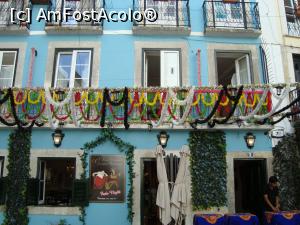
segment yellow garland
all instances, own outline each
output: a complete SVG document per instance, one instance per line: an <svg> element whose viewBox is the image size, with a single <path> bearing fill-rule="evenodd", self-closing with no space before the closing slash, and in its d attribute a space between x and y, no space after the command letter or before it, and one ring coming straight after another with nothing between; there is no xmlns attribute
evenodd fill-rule
<svg viewBox="0 0 300 225"><path fill-rule="evenodd" d="M91 105L94 105L98 103L99 98L99 94L97 94L94 100L95 101L90 101L89 98L89 94L87 91L85 97L86 98L86 102Z"/></svg>
<svg viewBox="0 0 300 225"><path fill-rule="evenodd" d="M221 100L220 105L224 107L228 105L229 103L229 99L226 95L226 100L227 101L223 102Z"/></svg>
<svg viewBox="0 0 300 225"><path fill-rule="evenodd" d="M27 100L28 98L28 103L30 104L34 104L34 105L39 103L41 100L42 98L42 102L44 105L46 101L45 100L45 92L42 90L41 90L38 92L39 94L38 98L36 100L32 100L31 97L30 92L31 94L31 90L29 90Z"/></svg>
<svg viewBox="0 0 300 225"><path fill-rule="evenodd" d="M192 106L195 106L199 104L201 98L201 94L198 94L197 97L196 101L192 103Z"/></svg>
<svg viewBox="0 0 300 225"><path fill-rule="evenodd" d="M210 107L214 105L217 98L216 93L213 93L211 97L211 102L207 103L209 102L206 102L205 97L202 93L202 101L205 106Z"/></svg>
<svg viewBox="0 0 300 225"><path fill-rule="evenodd" d="M13 94L14 98L15 105L20 105L24 104L27 99L27 90L25 90L24 93L23 99L19 102L18 103L16 97L17 99L17 95Z"/></svg>
<svg viewBox="0 0 300 225"><path fill-rule="evenodd" d="M79 100L77 102L76 100L74 104L76 105L74 106L80 106L78 105L82 104L83 99L87 98L86 97L86 92L83 92L81 95Z"/></svg>

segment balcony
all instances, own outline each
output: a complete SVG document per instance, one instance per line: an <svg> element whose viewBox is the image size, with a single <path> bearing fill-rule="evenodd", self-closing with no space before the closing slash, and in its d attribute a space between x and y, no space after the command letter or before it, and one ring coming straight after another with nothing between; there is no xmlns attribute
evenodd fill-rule
<svg viewBox="0 0 300 225"><path fill-rule="evenodd" d="M1 35L6 34L10 35L12 34L16 35L21 34L28 34L29 32L29 24L25 22L16 21L14 24L11 20L11 8L15 8L17 12L18 11L24 10L25 8L29 8L29 3L25 0L10 0L6 1L0 1L0 33Z"/></svg>
<svg viewBox="0 0 300 225"><path fill-rule="evenodd" d="M292 119L291 117L293 123L299 123L300 125L300 113L297 114L297 112L300 112L300 101L297 101L291 108L291 113L292 113L296 114L292 116ZM289 93L290 102L292 102L299 98L300 96L300 88L297 88L293 90Z"/></svg>
<svg viewBox="0 0 300 225"><path fill-rule="evenodd" d="M97 12L101 11L101 9L105 7L105 0L80 0L82 1L75 0L69 1L71 0L57 0L54 4L50 3L48 10L48 14L50 11L54 12L60 12L60 15L63 15L64 10L67 8L72 9L71 13L72 15L67 18L69 19L58 19L53 16L51 22L47 22L45 27L45 31L50 34L54 33L55 34L76 34L80 33L87 34L103 34L103 20L98 22L91 19L91 22L81 21L76 21L73 17L74 12L80 12L81 14L86 11L90 12L93 10Z"/></svg>
<svg viewBox="0 0 300 225"><path fill-rule="evenodd" d="M286 17L287 21L288 35L295 36L300 36L300 9L298 13L298 2L296 1L294 1L289 4L290 5L285 5Z"/></svg>
<svg viewBox="0 0 300 225"><path fill-rule="evenodd" d="M269 90L262 88L258 88L248 87L243 89L239 98L233 99L233 96L237 96L237 88L228 89L202 87L204 88L160 88L152 87L150 88L100 89L37 89L0 89L0 113L1 123L8 124L13 126L20 121L30 123L35 121L46 126L63 123L66 128L72 128L76 127L83 128L99 128L100 126L111 126L122 129L127 122L131 128L139 128L148 129L150 123L155 127L163 127L170 128L174 126L179 129L192 129L190 123L198 119L202 121L198 124L207 130L207 123L217 120L224 122L217 123L225 128L237 128L236 123L241 120L240 118L247 116L246 122L255 129L259 128L253 115L265 115L272 110L272 95Z"/></svg>
<svg viewBox="0 0 300 225"><path fill-rule="evenodd" d="M259 13L258 3L254 2L224 1L214 1L204 1L203 6L204 23L204 27L206 35L219 35L222 31L222 35L235 36L238 34L239 36L252 37L258 37L261 33L261 27Z"/></svg>
<svg viewBox="0 0 300 225"><path fill-rule="evenodd" d="M182 35L189 35L191 31L190 26L190 17L189 0L171 0L167 1L163 0L133 0L133 6L134 10L143 13L148 9L153 8L157 13L158 17L156 21L152 22L148 21L145 19L139 22L134 21L133 32L134 34L151 35L155 34Z"/></svg>

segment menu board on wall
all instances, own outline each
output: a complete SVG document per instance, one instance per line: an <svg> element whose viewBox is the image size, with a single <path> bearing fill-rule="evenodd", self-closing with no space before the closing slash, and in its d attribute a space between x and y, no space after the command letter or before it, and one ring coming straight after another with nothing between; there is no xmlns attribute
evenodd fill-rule
<svg viewBox="0 0 300 225"><path fill-rule="evenodd" d="M125 159L123 156L115 155L93 155L90 159L90 170L91 186L90 191L91 189L90 202L125 202Z"/></svg>

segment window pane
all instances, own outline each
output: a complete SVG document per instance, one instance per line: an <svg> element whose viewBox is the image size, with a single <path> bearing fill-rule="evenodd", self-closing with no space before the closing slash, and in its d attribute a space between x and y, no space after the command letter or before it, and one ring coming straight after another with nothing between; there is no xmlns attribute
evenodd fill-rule
<svg viewBox="0 0 300 225"><path fill-rule="evenodd" d="M69 86L69 80L57 80L56 87L59 88L68 88Z"/></svg>
<svg viewBox="0 0 300 225"><path fill-rule="evenodd" d="M0 79L0 88L9 87L11 87L12 83L12 79Z"/></svg>
<svg viewBox="0 0 300 225"><path fill-rule="evenodd" d="M60 54L59 61L59 66L71 66L72 58L72 54Z"/></svg>
<svg viewBox="0 0 300 225"><path fill-rule="evenodd" d="M74 84L74 86L75 88L80 87L85 88L89 87L89 80L87 79L75 79Z"/></svg>
<svg viewBox="0 0 300 225"><path fill-rule="evenodd" d="M77 58L76 62L77 66L79 64L89 64L89 62L90 52L78 52L77 54Z"/></svg>
<svg viewBox="0 0 300 225"><path fill-rule="evenodd" d="M88 79L89 77L89 65L78 65L76 66L75 79L82 79L80 78Z"/></svg>
<svg viewBox="0 0 300 225"><path fill-rule="evenodd" d="M15 63L15 54L17 53L13 52L5 52L7 53L3 53L2 65L14 65Z"/></svg>
<svg viewBox="0 0 300 225"><path fill-rule="evenodd" d="M248 69L247 58L245 57L239 61L240 73L240 80L241 84L248 84L250 83L248 79L248 71L249 73Z"/></svg>
<svg viewBox="0 0 300 225"><path fill-rule="evenodd" d="M65 67L59 67L58 70L57 79L70 79L71 67L63 66Z"/></svg>
<svg viewBox="0 0 300 225"><path fill-rule="evenodd" d="M0 78L8 78L12 79L13 77L14 70L14 66L2 66L0 72Z"/></svg>

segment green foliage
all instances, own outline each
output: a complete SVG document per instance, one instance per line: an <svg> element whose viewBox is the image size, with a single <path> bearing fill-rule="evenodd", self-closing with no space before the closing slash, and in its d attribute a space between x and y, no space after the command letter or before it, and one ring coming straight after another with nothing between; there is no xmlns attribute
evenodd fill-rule
<svg viewBox="0 0 300 225"><path fill-rule="evenodd" d="M226 199L227 188L226 155L226 141L224 132L219 131L215 132L199 131L191 131L188 139L191 152L190 163L191 161L192 194L192 201L194 210L204 210L213 207L221 207L227 205L227 197Z"/></svg>
<svg viewBox="0 0 300 225"><path fill-rule="evenodd" d="M31 137L31 131L19 128L11 132L9 137L8 146L8 163L7 170L8 168L7 185L7 195L5 217L3 225L27 225L29 222L27 204L27 183L29 178L30 166L30 159Z"/></svg>
<svg viewBox="0 0 300 225"><path fill-rule="evenodd" d="M81 155L81 159L83 167L83 172L81 175L81 179L86 181L87 177L87 169L88 163L87 161L90 150L91 151L98 146L103 144L107 141L110 141L115 144L118 148L120 152L125 153L128 167L129 181L129 189L127 197L128 219L129 222L132 223L134 213L132 208L133 206L133 183L134 173L133 169L134 165L134 151L135 147L129 143L125 142L115 135L111 129L102 129L101 131L101 135L99 136L93 141L86 143L83 148L83 154ZM82 205L80 208L81 213L80 220L81 221L83 225L86 225L85 219L86 215L85 205Z"/></svg>
<svg viewBox="0 0 300 225"><path fill-rule="evenodd" d="M299 145L295 136L286 136L279 142L277 146L273 148L273 157L274 155L273 166L275 175L278 177L280 185L280 190L281 208L284 210L292 210L300 208L300 149Z"/></svg>

